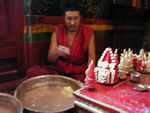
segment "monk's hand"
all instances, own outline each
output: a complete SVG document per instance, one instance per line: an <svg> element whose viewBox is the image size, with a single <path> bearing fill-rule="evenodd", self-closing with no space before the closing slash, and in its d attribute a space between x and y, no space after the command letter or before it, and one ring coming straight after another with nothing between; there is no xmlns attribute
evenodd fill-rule
<svg viewBox="0 0 150 113"><path fill-rule="evenodd" d="M56 50L56 54L59 56L66 56L70 55L70 49L64 46L60 45L59 45Z"/></svg>

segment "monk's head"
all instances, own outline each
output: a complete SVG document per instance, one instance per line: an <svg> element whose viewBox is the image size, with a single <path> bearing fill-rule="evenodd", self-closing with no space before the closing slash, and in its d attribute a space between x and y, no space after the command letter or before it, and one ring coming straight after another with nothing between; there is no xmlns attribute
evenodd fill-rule
<svg viewBox="0 0 150 113"><path fill-rule="evenodd" d="M78 5L74 4L71 4L65 7L63 15L64 15L64 21L67 28L67 30L68 30L72 32L78 31L80 26L80 21L81 17L80 12Z"/></svg>

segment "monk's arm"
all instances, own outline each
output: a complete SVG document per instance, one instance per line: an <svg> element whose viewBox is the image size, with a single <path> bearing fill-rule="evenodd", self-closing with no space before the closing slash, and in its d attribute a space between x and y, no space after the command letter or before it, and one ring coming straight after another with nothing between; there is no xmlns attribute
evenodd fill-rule
<svg viewBox="0 0 150 113"><path fill-rule="evenodd" d="M88 66L90 63L92 59L95 65L96 60L96 56L95 47L95 37L93 33L92 35L89 42L88 51Z"/></svg>
<svg viewBox="0 0 150 113"><path fill-rule="evenodd" d="M57 37L55 32L53 32L53 34L51 36L50 44L48 52L48 61L51 62L56 62L59 56L55 53L57 52L55 52L58 46L57 43Z"/></svg>

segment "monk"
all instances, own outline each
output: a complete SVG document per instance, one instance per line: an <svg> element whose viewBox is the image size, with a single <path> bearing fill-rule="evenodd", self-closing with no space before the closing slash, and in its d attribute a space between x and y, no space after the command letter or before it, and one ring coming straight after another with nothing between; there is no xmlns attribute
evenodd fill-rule
<svg viewBox="0 0 150 113"><path fill-rule="evenodd" d="M49 62L53 63L53 65L47 66L34 66L34 70L33 71L33 67L27 71L27 76L31 76L47 74L55 74L64 75L72 78L77 80L84 81L85 75L85 70L87 69L87 65L90 64L91 60L93 60L94 64L96 60L95 45L95 39L94 34L92 29L80 23L81 17L80 11L78 7L74 3L73 5L69 5L69 7L66 7L64 11L64 24L54 27L55 31L52 33L50 43L48 54L48 58Z"/></svg>

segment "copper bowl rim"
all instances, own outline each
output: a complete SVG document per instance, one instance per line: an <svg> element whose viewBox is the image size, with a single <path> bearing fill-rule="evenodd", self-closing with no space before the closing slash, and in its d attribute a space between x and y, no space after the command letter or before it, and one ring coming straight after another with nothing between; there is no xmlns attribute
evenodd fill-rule
<svg viewBox="0 0 150 113"><path fill-rule="evenodd" d="M19 96L20 96L19 91L20 90L24 89L22 88L25 84L25 86L29 84L28 83L35 80L36 81L37 80L39 80L42 79L40 80L44 79L44 81L47 77L49 79L53 78L56 79L54 78L58 79L62 79L72 82L77 85L78 88L76 90L82 87L82 85L80 85L80 82L73 79L72 78L61 75L41 75L33 77L32 77L23 81L23 82L18 85L14 93L14 96L20 99L21 100ZM25 109L36 112L42 112L40 111L31 109L31 108L24 106ZM38 87L37 85L36 87Z"/></svg>

